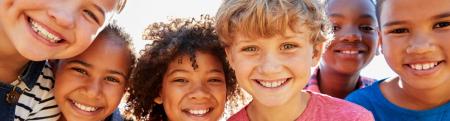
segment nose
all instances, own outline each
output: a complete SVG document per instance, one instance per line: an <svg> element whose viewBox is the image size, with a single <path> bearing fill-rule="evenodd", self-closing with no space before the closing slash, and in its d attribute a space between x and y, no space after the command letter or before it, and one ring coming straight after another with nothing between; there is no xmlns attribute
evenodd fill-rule
<svg viewBox="0 0 450 121"><path fill-rule="evenodd" d="M261 63L260 64L257 68L257 70L260 74L269 75L278 73L282 71L282 66L280 58L275 56L277 54L273 53L268 53L261 59Z"/></svg>
<svg viewBox="0 0 450 121"><path fill-rule="evenodd" d="M340 40L350 42L361 41L362 39L361 31L359 31L357 27L346 27L346 28L339 32L340 33L335 35L340 39Z"/></svg>
<svg viewBox="0 0 450 121"><path fill-rule="evenodd" d="M422 35L417 35L412 37L412 39L408 42L409 46L407 47L406 52L409 54L422 54L433 51L435 48L436 50L436 46L433 46L433 38L424 34L420 34Z"/></svg>
<svg viewBox="0 0 450 121"><path fill-rule="evenodd" d="M103 87L102 87L101 83L101 79L93 80L94 79L90 80L86 80L89 82L85 83L86 84L84 89L86 96L91 97L89 98L94 98L94 99L98 97L101 93Z"/></svg>
<svg viewBox="0 0 450 121"><path fill-rule="evenodd" d="M207 86L208 85L200 84L195 84L190 92L189 97L191 99L198 100L196 101L201 101L207 99L211 97L210 91Z"/></svg>
<svg viewBox="0 0 450 121"><path fill-rule="evenodd" d="M52 21L53 21L58 25L62 27L67 29L71 29L75 27L75 22L78 15L82 15L79 12L78 8L76 3L72 2L72 3L60 1L60 3L58 4L53 5L55 6L50 7L47 13Z"/></svg>

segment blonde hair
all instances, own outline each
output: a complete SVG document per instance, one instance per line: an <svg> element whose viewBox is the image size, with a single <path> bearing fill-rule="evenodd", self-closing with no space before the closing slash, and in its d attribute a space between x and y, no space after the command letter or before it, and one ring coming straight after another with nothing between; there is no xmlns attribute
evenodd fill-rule
<svg viewBox="0 0 450 121"><path fill-rule="evenodd" d="M269 38L275 35L280 35L284 34L288 28L294 32L298 33L303 31L301 26L304 26L310 30L310 39L313 44L320 43L331 39L331 33L327 18L324 12L323 7L317 0L224 0L217 13L216 18L216 30L221 41L227 46L232 43L232 41L237 33L241 34L252 39L261 38Z"/></svg>

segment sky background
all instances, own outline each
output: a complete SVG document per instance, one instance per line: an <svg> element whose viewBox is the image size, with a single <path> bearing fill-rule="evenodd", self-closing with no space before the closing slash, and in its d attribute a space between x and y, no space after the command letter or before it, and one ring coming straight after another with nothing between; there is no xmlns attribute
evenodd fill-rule
<svg viewBox="0 0 450 121"><path fill-rule="evenodd" d="M124 27L127 32L132 36L136 50L139 50L145 47L146 41L142 41L142 34L146 26L152 23L157 22L162 22L166 21L170 18L180 17L184 18L191 17L198 17L202 14L207 14L214 15L216 12L222 1L220 0L128 0L127 4L123 11L117 18L119 24ZM386 63L382 55L377 55L373 60L367 67L362 70L361 74L364 76L380 79L388 77L395 75Z"/></svg>

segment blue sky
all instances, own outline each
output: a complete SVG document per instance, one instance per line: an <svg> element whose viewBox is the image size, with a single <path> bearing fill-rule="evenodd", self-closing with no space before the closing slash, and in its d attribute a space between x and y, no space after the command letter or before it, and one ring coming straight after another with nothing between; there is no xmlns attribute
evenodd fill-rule
<svg viewBox="0 0 450 121"><path fill-rule="evenodd" d="M146 26L154 22L166 21L170 18L175 17L198 17L202 14L215 14L222 0L128 0L127 5L122 13L117 17L119 24L125 27L126 31L131 34L135 41L134 43L137 50L142 49L146 43L142 39L141 35ZM379 79L395 75L388 66L385 61L382 55L380 55L375 57L373 61L364 69L361 71L362 75L378 79Z"/></svg>

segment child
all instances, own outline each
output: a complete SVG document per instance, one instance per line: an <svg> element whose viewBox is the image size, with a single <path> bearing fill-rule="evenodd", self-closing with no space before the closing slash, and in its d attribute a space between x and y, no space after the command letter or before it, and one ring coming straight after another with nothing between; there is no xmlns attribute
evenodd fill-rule
<svg viewBox="0 0 450 121"><path fill-rule="evenodd" d="M90 47L81 54L71 58L58 61L57 69L55 73L55 99L62 113L62 116L60 120L78 120L95 121L104 120L112 114L115 110L120 102L123 95L125 93L130 74L134 64L134 55L131 48L131 41L130 37L114 24L110 24L102 31Z"/></svg>
<svg viewBox="0 0 450 121"><path fill-rule="evenodd" d="M326 12L330 20L333 25L333 29L335 36L334 40L330 41L326 46L319 65L312 75L305 89L315 92L318 92L342 99L352 92L360 88L366 87L374 82L374 79L361 76L360 73L361 69L365 67L372 59L377 51L378 41L378 34L376 30L376 26L377 22L375 13L375 3L371 0L326 0Z"/></svg>
<svg viewBox="0 0 450 121"><path fill-rule="evenodd" d="M450 37L450 1L446 0L435 0L431 1L415 0L381 0L377 5L377 12L380 27L382 51L388 64L399 76L377 82L370 86L349 95L346 99L361 105L372 112L377 121L445 121L450 121L450 66L448 60L450 56L450 45L448 41Z"/></svg>
<svg viewBox="0 0 450 121"><path fill-rule="evenodd" d="M45 59L59 59L71 57L80 53L88 47L98 32L111 17L113 13L118 12L123 6L125 0L105 0L101 1L95 0L13 0L0 0L0 104L0 117L4 120L8 121L15 120L56 120L59 116L59 110L55 103L53 95L53 76L46 63Z"/></svg>
<svg viewBox="0 0 450 121"><path fill-rule="evenodd" d="M163 23L150 25L146 31L149 32L145 37L154 41L152 46L144 51L144 53L139 60L132 77L130 95L127 104L127 109L133 113L138 120L165 121L169 120L176 121L185 121L189 120L196 121L205 120L216 121L220 119L224 111L226 100L233 102L237 101L236 97L239 93L233 72L227 63L225 53L214 30L213 23L213 19L208 16L202 16L201 20L177 19L171 20L170 23Z"/></svg>
<svg viewBox="0 0 450 121"><path fill-rule="evenodd" d="M302 121L325 120L359 120L366 121L373 120L372 115L368 111L361 107L339 99L317 93L302 91L310 75L310 67L313 67L319 61L322 46L322 42L326 40L327 32L325 15L318 4L316 0L227 0L222 4L217 14L217 23L216 27L219 37L226 46L225 48L230 65L235 71L236 77L240 86L244 88L249 94L253 96L253 101L251 102L239 112L231 117L229 121L246 121L250 120L257 121L276 121L298 120Z"/></svg>

